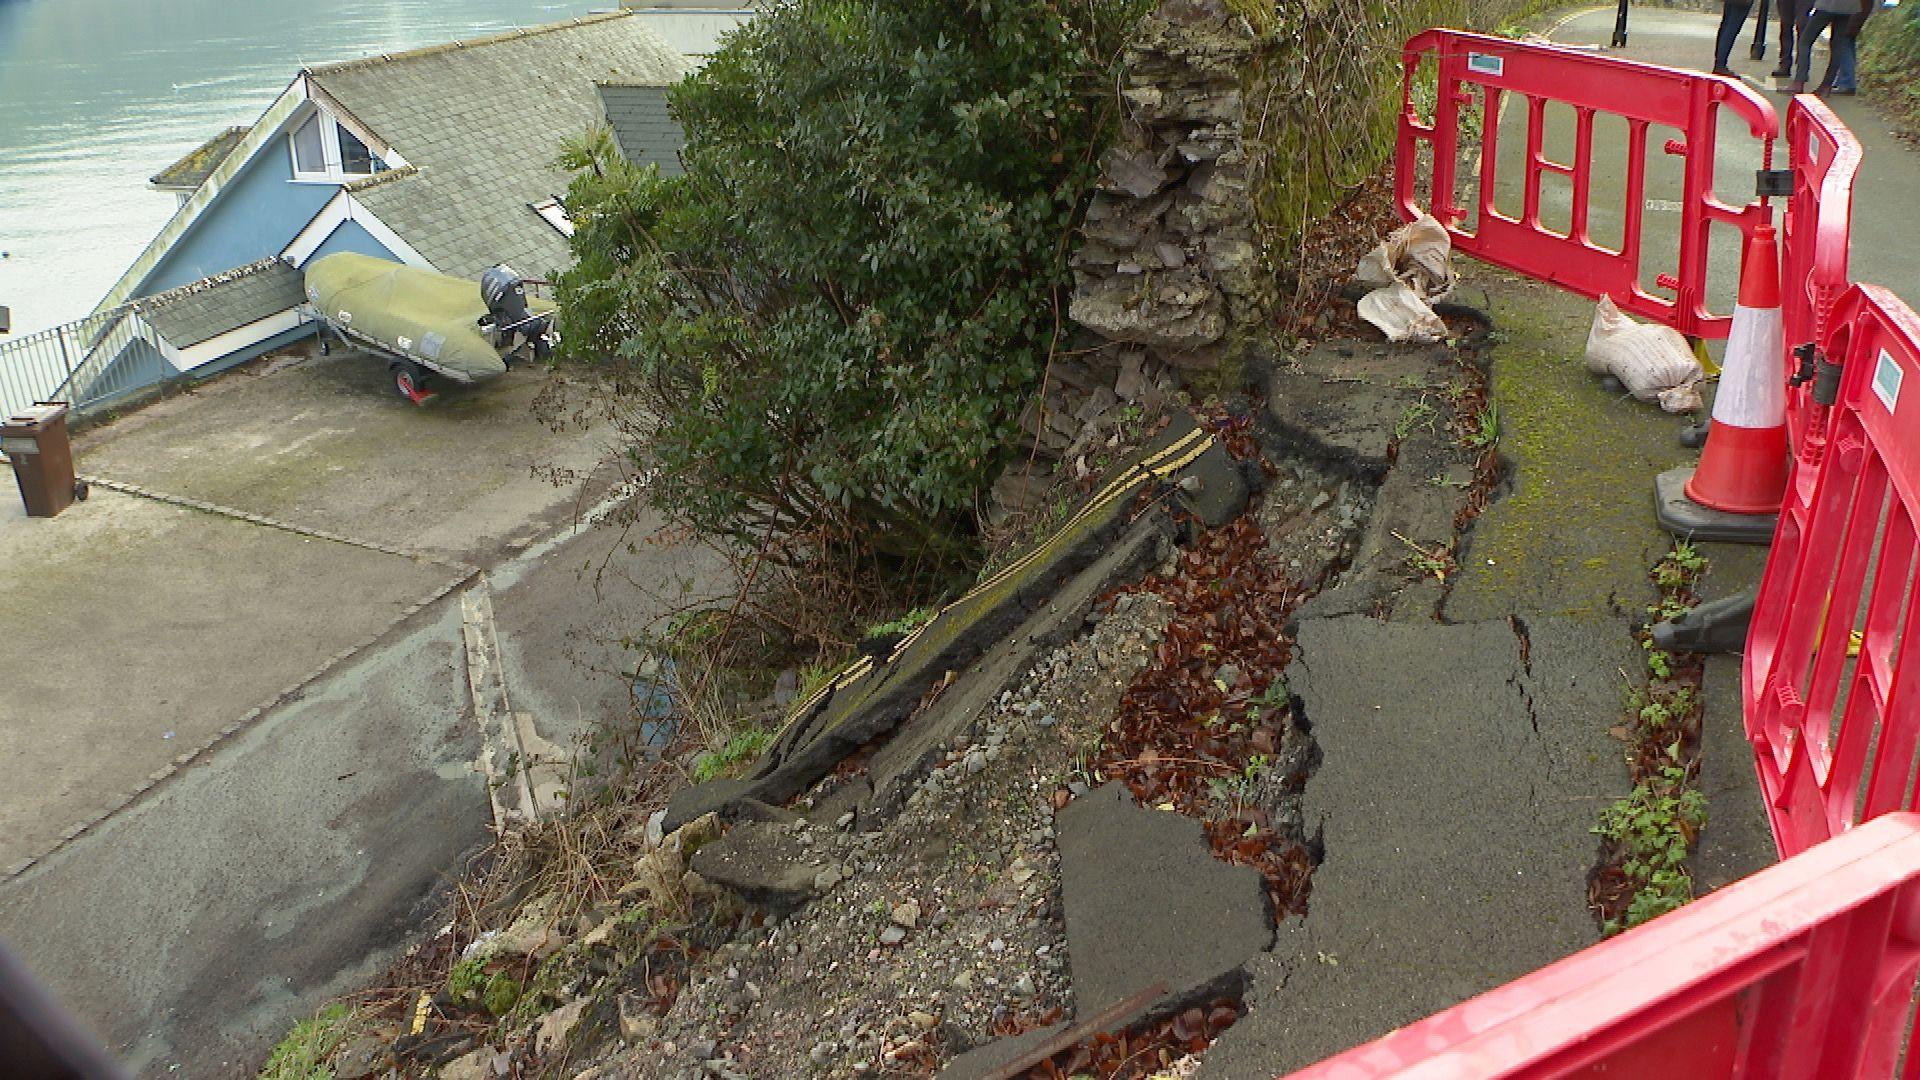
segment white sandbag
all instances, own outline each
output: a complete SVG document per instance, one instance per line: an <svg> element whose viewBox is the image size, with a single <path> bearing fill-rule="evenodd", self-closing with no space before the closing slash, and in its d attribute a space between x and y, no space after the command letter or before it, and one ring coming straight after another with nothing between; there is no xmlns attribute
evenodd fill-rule
<svg viewBox="0 0 1920 1080"><path fill-rule="evenodd" d="M1451 239L1445 228L1429 214L1422 214L1419 218L1395 230L1379 245L1360 260L1354 279L1364 285L1377 288L1397 283L1406 285L1428 301L1443 299L1456 285L1457 277L1451 262Z"/></svg>
<svg viewBox="0 0 1920 1080"><path fill-rule="evenodd" d="M1431 302L1449 295L1458 280L1451 262L1451 240L1444 227L1429 215L1425 214L1398 229L1359 261L1354 279L1372 290L1359 304L1359 314L1396 343L1430 343L1447 338L1446 324L1432 311Z"/></svg>
<svg viewBox="0 0 1920 1080"><path fill-rule="evenodd" d="M1416 291L1404 284L1395 283L1370 291L1358 302L1358 315L1384 332L1390 341L1398 343L1428 344L1445 340L1450 332L1445 323Z"/></svg>
<svg viewBox="0 0 1920 1080"><path fill-rule="evenodd" d="M1684 336L1672 328L1657 324L1640 324L1621 312L1610 296L1603 296L1597 306L1585 354L1585 364L1592 373L1614 375L1638 401L1657 402L1667 413L1693 412L1704 406L1697 386L1705 374Z"/></svg>

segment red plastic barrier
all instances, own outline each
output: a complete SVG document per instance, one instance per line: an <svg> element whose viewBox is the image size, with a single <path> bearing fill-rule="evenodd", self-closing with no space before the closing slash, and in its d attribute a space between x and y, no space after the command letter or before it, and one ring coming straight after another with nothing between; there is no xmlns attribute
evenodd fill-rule
<svg viewBox="0 0 1920 1080"><path fill-rule="evenodd" d="M1430 30L1410 40L1405 53L1404 101L1396 154L1396 188L1401 214L1410 219L1425 207L1449 229L1460 252L1590 297L1610 294L1621 308L1699 337L1726 337L1731 316L1715 314L1706 305L1709 235L1714 222L1729 223L1748 235L1771 215L1763 200L1732 208L1714 196L1718 114L1728 109L1744 120L1768 162L1778 125L1774 109L1764 98L1737 81L1564 49L1448 30ZM1462 144L1459 111L1473 100L1467 87L1483 88L1485 117L1498 118L1504 95L1516 95L1529 111L1522 214L1516 219L1495 209L1499 124L1489 118L1482 137L1477 220L1469 233L1463 225L1470 214L1455 198ZM1641 235L1646 206L1646 136L1651 125L1669 126L1686 135L1667 144L1667 153L1685 155L1681 240L1677 272L1654 283L1675 293L1673 300L1654 294L1640 280ZM1624 200L1624 244L1618 252L1594 241L1589 232L1594 170L1594 119L1602 113L1624 117L1630 133ZM1552 101L1572 106L1577 119L1574 162L1555 162L1543 153L1545 108ZM1546 172L1566 176L1573 185L1569 232L1560 234L1540 223L1541 179ZM1433 62L1439 78L1432 125L1422 122L1416 107L1416 85L1423 60ZM1431 154L1431 191L1416 191L1422 150Z"/></svg>
<svg viewBox="0 0 1920 1080"><path fill-rule="evenodd" d="M1675 912L1469 1001L1292 1075L1298 1080L1394 1077L1410 1080L1577 1077L1661 1078L1888 1077L1895 1075L1908 1025L1920 947L1920 815L1898 814L1881 818L1786 863L1776 865ZM1920 1075L1920 1054L1912 1054L1901 1076Z"/></svg>
<svg viewBox="0 0 1920 1080"><path fill-rule="evenodd" d="M1788 347L1824 341L1830 315L1849 285L1848 266L1852 191L1863 154L1854 134L1816 97L1800 94L1790 105L1786 120L1786 139L1794 189L1784 212L1782 268L1785 330ZM1810 486L1825 452L1825 410L1811 402L1812 383L1789 388L1788 415L1790 441L1800 465L1797 480Z"/></svg>
<svg viewBox="0 0 1920 1080"><path fill-rule="evenodd" d="M1822 347L1844 366L1838 402L1827 418L1826 455L1811 484L1791 484L1760 591L1744 661L1745 717L1777 846L1786 858L1875 815L1920 806L1909 790L1920 743L1920 663L1908 663L1920 650L1920 605L1911 602L1920 561L1916 556L1916 516L1920 514L1920 317L1892 293L1877 286L1856 286L1834 308Z"/></svg>

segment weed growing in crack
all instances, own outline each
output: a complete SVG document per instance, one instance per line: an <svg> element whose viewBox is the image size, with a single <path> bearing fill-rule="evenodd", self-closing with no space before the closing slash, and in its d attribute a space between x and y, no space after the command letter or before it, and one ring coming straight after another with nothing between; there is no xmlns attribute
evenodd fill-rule
<svg viewBox="0 0 1920 1080"><path fill-rule="evenodd" d="M1409 405L1396 424L1395 429L1395 438L1403 440L1419 430L1432 431L1438 414L1434 406L1423 398Z"/></svg>
<svg viewBox="0 0 1920 1080"><path fill-rule="evenodd" d="M1646 674L1626 696L1627 721L1610 732L1628 744L1627 762L1636 785L1631 793L1603 810L1593 831L1604 839L1607 847L1590 883L1590 899L1606 933L1611 935L1676 909L1693 898L1693 884L1684 862L1706 821L1705 797L1697 786L1702 706L1698 688L1702 667L1697 656L1670 653L1657 647L1648 631L1638 634L1645 656ZM1659 600L1648 608L1649 614L1669 619L1689 611L1708 561L1692 544L1679 541L1648 573L1659 590Z"/></svg>
<svg viewBox="0 0 1920 1080"><path fill-rule="evenodd" d="M1607 840L1622 858L1621 870L1639 884L1624 914L1607 921L1605 931L1611 935L1681 907L1692 898L1692 882L1685 863L1691 845L1706 822L1705 796L1689 784L1688 770L1675 763L1661 768L1657 777L1640 781L1631 793L1604 809L1593 832Z"/></svg>
<svg viewBox="0 0 1920 1080"><path fill-rule="evenodd" d="M1483 407L1475 416L1462 441L1466 448L1475 451L1483 451L1491 448L1497 444L1501 436L1501 421L1498 407L1490 403Z"/></svg>
<svg viewBox="0 0 1920 1080"><path fill-rule="evenodd" d="M1418 577L1432 577L1442 584L1446 583L1449 576L1456 571L1457 565L1452 553L1444 546L1427 547L1395 531L1391 534L1412 550L1405 563Z"/></svg>

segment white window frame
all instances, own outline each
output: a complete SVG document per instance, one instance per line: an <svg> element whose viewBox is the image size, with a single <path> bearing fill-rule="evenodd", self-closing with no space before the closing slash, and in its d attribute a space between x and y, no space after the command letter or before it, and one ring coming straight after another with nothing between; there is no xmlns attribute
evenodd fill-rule
<svg viewBox="0 0 1920 1080"><path fill-rule="evenodd" d="M546 222L564 237L571 238L574 234L575 228L559 196L553 196L538 202L529 204L530 208Z"/></svg>
<svg viewBox="0 0 1920 1080"><path fill-rule="evenodd" d="M384 164L380 155L362 140L367 147L372 168L367 173L349 173L344 169L340 138L342 126L326 109L315 106L287 126L285 138L292 174L292 182L338 185L364 179L380 172ZM295 136L310 122L318 123L325 166L322 170L303 170L294 148Z"/></svg>

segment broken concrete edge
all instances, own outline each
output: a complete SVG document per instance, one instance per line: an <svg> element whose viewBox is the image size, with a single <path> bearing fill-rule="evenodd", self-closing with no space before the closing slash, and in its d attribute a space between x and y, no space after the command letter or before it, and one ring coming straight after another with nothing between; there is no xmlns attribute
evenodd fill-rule
<svg viewBox="0 0 1920 1080"><path fill-rule="evenodd" d="M796 711L745 780L682 788L669 802L666 824L669 829L709 812L722 811L743 795L770 804L782 804L811 787L849 755L893 731L910 716L933 681L974 666L997 643L1049 605L1065 584L1097 561L1127 525L1127 507L1139 490L1161 482L1209 525L1223 525L1245 511L1252 489L1223 447L1193 415L1182 412L1149 445L1113 471L1067 524L898 644L886 659L862 658ZM1139 516L1170 516L1164 499Z"/></svg>
<svg viewBox="0 0 1920 1080"><path fill-rule="evenodd" d="M320 666L221 727L206 743L182 753L96 814L66 829L54 843L0 872L0 884L11 882L121 812L135 805L181 770L202 759L256 723L270 711L296 698L301 692L389 636L417 612L449 595L452 591L479 574L478 568L461 565L465 572L440 587L425 600L406 609L375 634L329 658ZM112 484L116 482L88 479L90 483Z"/></svg>
<svg viewBox="0 0 1920 1080"><path fill-rule="evenodd" d="M90 474L82 474L77 479L90 485L132 496L209 514L242 523L260 526L300 536L462 571L475 569L465 563L422 552L341 535L206 501L152 490L140 486Z"/></svg>
<svg viewBox="0 0 1920 1080"><path fill-rule="evenodd" d="M864 793L856 793L851 807L863 822L886 822L899 812L953 740L972 725L993 700L1047 652L1064 645L1077 634L1100 596L1115 585L1137 581L1172 548L1175 527L1164 516L1150 515L1136 522L1102 556L1058 589L1050 602L997 643L949 687L926 712L909 718L871 762Z"/></svg>

